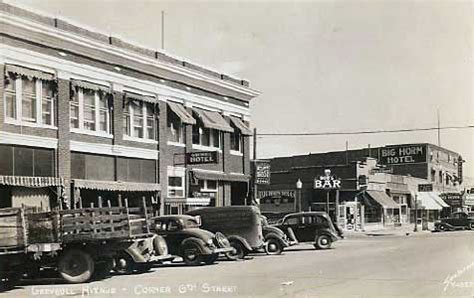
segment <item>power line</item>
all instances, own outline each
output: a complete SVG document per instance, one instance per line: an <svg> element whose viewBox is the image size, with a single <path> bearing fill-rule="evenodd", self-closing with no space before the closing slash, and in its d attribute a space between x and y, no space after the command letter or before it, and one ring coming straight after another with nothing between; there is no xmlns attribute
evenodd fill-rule
<svg viewBox="0 0 474 298"><path fill-rule="evenodd" d="M465 126L457 126L435 127L421 128L405 129L383 130L377 130L355 131L329 132L316 132L294 133L257 133L257 136L318 136L341 135L357 135L370 134L393 133L423 131L445 130L450 129L470 129L474 128L474 125L467 125Z"/></svg>

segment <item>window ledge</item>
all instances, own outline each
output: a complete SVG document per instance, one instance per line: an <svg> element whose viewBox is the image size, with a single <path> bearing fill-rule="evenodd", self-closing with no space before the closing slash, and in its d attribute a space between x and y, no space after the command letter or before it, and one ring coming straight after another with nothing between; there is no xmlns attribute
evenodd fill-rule
<svg viewBox="0 0 474 298"><path fill-rule="evenodd" d="M10 119L5 119L5 123L8 124L20 126L32 127L37 128L43 128L56 130L58 129L56 126L40 124L33 123L27 122L18 121Z"/></svg>
<svg viewBox="0 0 474 298"><path fill-rule="evenodd" d="M167 145L172 146L181 147L185 147L186 145L187 144L170 141L167 141Z"/></svg>
<svg viewBox="0 0 474 298"><path fill-rule="evenodd" d="M207 151L216 151L221 153L223 151L219 148L214 147L199 145L193 144L192 147L192 149Z"/></svg>
<svg viewBox="0 0 474 298"><path fill-rule="evenodd" d="M88 135L113 139L113 135L111 134L106 133L102 132L92 131L78 129L72 128L71 127L70 132L75 133Z"/></svg>
<svg viewBox="0 0 474 298"><path fill-rule="evenodd" d="M131 137L127 135L123 135L123 140L130 141L145 143L152 144L158 144L158 141L150 139L146 139L142 138Z"/></svg>
<svg viewBox="0 0 474 298"><path fill-rule="evenodd" d="M239 156L243 156L243 153L239 151L231 150L230 149L230 154L232 155Z"/></svg>

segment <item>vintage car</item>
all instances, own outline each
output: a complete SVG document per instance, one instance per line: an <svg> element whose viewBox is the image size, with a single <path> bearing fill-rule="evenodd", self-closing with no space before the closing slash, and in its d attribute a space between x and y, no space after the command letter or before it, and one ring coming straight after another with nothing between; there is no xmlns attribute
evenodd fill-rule
<svg viewBox="0 0 474 298"><path fill-rule="evenodd" d="M187 265L198 265L202 263L211 264L217 260L220 254L231 253L233 250L229 243L228 239L221 233L214 233L200 228L200 223L198 218L187 215L168 215L155 217L151 219L152 225L152 231L161 236L166 240L170 254L180 256Z"/></svg>
<svg viewBox="0 0 474 298"><path fill-rule="evenodd" d="M188 212L189 215L201 217L202 227L214 233L220 232L224 234L230 242L230 244L234 249L234 251L226 255L229 259L244 258L250 252L256 251L265 248L265 246L259 209L254 206L229 206L225 207L211 207L199 208Z"/></svg>
<svg viewBox="0 0 474 298"><path fill-rule="evenodd" d="M280 222L275 225L286 233L289 238L294 237L299 242L312 242L317 249L327 249L331 247L332 243L338 240L338 237L343 237L341 231L333 225L332 221L326 212L300 212L286 215Z"/></svg>
<svg viewBox="0 0 474 298"><path fill-rule="evenodd" d="M474 218L473 214L469 214L464 212L456 212L452 213L450 217L444 218L435 222L435 231L448 231L460 229L469 229L474 230Z"/></svg>
<svg viewBox="0 0 474 298"><path fill-rule="evenodd" d="M271 255L275 255L283 253L284 248L297 244L299 242L292 238L288 237L282 230L276 227L269 225L266 217L262 215L261 217L263 234L265 242L265 250L267 254Z"/></svg>

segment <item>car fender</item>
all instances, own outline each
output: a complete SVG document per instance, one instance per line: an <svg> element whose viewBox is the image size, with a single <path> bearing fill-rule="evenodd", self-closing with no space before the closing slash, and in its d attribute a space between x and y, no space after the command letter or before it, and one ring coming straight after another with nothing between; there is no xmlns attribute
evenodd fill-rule
<svg viewBox="0 0 474 298"><path fill-rule="evenodd" d="M252 251L253 249L245 238L242 237L237 235L228 235L227 237L229 241L229 242L236 241L240 242L244 247L246 249L249 251Z"/></svg>
<svg viewBox="0 0 474 298"><path fill-rule="evenodd" d="M183 246L184 247L187 244L192 243L196 245L197 245L201 254L206 255L211 253L211 250L207 248L206 243L202 240L198 238L194 237L184 239L181 243L181 251Z"/></svg>
<svg viewBox="0 0 474 298"><path fill-rule="evenodd" d="M439 225L443 225L449 229L452 230L456 229L454 228L456 227L446 222L442 222L440 223L439 224Z"/></svg>
<svg viewBox="0 0 474 298"><path fill-rule="evenodd" d="M329 236L333 242L338 240L337 234L336 236L332 231L331 231L327 229L324 229L316 231L315 235L315 239L320 236L323 235Z"/></svg>
<svg viewBox="0 0 474 298"><path fill-rule="evenodd" d="M133 242L129 247L124 250L136 263L143 263L147 262L149 258L152 254L149 253L154 251L154 248L153 241L155 237L149 237L151 238L133 240ZM143 254L144 250L145 251L149 252L148 257ZM139 243L141 243L141 244L139 248Z"/></svg>
<svg viewBox="0 0 474 298"><path fill-rule="evenodd" d="M265 242L266 242L270 239L275 239L279 241L282 245L282 246L286 247L289 246L289 243L279 235L275 233L268 233L265 237Z"/></svg>

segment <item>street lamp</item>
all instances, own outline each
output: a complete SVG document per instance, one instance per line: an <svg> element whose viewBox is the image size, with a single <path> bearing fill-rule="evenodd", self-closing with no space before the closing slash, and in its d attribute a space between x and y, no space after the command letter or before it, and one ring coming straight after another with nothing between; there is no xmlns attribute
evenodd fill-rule
<svg viewBox="0 0 474 298"><path fill-rule="evenodd" d="M301 212L301 191L303 183L302 182L299 178L298 181L296 183L297 194L297 198L298 202L297 201L298 207L298 212Z"/></svg>

